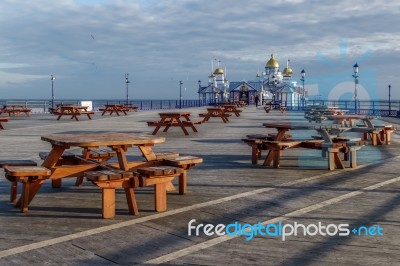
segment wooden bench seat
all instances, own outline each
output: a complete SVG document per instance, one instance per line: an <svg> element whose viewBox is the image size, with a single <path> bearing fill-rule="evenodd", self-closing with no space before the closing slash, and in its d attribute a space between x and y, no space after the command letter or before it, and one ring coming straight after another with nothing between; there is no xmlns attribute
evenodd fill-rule
<svg viewBox="0 0 400 266"><path fill-rule="evenodd" d="M179 155L179 153L173 152L165 152L163 153L155 153L156 157L156 161L157 160L172 159L178 157Z"/></svg>
<svg viewBox="0 0 400 266"><path fill-rule="evenodd" d="M104 148L97 148L99 149L88 150L88 155L87 157L91 159L97 160L102 162L110 159L116 156L116 152L110 149Z"/></svg>
<svg viewBox="0 0 400 266"><path fill-rule="evenodd" d="M4 166L5 176L9 181L13 183L18 182L22 182L23 186L20 199L16 204L16 207L20 207L21 212L28 212L28 206L32 198L30 194L30 188L32 183L42 182L51 174L51 170L44 167L38 166ZM11 200L14 201L15 199Z"/></svg>
<svg viewBox="0 0 400 266"><path fill-rule="evenodd" d="M85 177L98 187L102 188L102 214L103 218L111 218L115 217L115 188L124 188L130 213L135 215L139 214L134 193L134 189L138 187L154 186L154 205L157 212L165 211L167 208L167 202L166 198L167 190L167 183L171 182L174 178L176 176L180 175L184 170L178 167L164 166L159 166L155 167L145 167L136 169L134 173L115 169L110 169L86 172Z"/></svg>
<svg viewBox="0 0 400 266"><path fill-rule="evenodd" d="M137 175L139 179L139 183L141 187L149 186L154 185L154 207L157 212L161 212L167 210L167 185L177 176L179 176L185 172L185 170L179 167L167 166L157 166L155 167L145 167L136 169L135 175Z"/></svg>
<svg viewBox="0 0 400 266"><path fill-rule="evenodd" d="M10 166L37 166L37 164L35 161L29 160L0 160L0 168L2 168ZM16 199L18 182L15 178L13 180L9 179L7 179L11 182L10 193L10 202L15 202Z"/></svg>
<svg viewBox="0 0 400 266"><path fill-rule="evenodd" d="M180 157L166 159L164 160L166 164L171 166L178 167L182 168L184 170L179 176L179 194L183 195L187 193L187 171L189 170L198 164L202 163L203 159L198 157L190 156L178 156Z"/></svg>
<svg viewBox="0 0 400 266"><path fill-rule="evenodd" d="M167 126L173 124L169 122L165 122L161 123L161 121L147 121L147 125L150 126L161 126L159 125L163 126Z"/></svg>
<svg viewBox="0 0 400 266"><path fill-rule="evenodd" d="M377 128L358 127L355 127L350 131L354 132L358 132L363 134L363 139L366 140L370 139L373 146L380 145L384 144L383 143L380 137L381 135L381 131ZM389 138L390 140L390 137Z"/></svg>
<svg viewBox="0 0 400 266"><path fill-rule="evenodd" d="M133 189L139 186L138 179L134 177L133 173L121 170L115 169L109 169L105 170L102 170L85 172L85 177L94 184L102 189L102 218L115 218L115 188L124 188L130 214L137 215L138 211L137 205Z"/></svg>
<svg viewBox="0 0 400 266"><path fill-rule="evenodd" d="M203 122L203 120L193 120L189 121L183 121L181 122L185 125L189 125L202 124Z"/></svg>

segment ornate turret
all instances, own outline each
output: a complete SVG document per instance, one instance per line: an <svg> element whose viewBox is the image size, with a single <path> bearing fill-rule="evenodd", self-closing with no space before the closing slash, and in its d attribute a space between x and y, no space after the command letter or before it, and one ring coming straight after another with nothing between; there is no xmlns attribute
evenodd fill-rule
<svg viewBox="0 0 400 266"><path fill-rule="evenodd" d="M279 64L277 60L275 59L273 54L271 54L271 58L270 59L266 64L266 68L279 68Z"/></svg>

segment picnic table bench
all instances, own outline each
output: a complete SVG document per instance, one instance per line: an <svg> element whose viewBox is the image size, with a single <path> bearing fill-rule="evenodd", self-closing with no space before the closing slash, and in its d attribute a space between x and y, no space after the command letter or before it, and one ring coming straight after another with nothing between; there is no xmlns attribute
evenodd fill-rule
<svg viewBox="0 0 400 266"><path fill-rule="evenodd" d="M179 153L156 153L150 148L155 144L163 142L164 138L122 133L101 133L97 134L59 134L42 136L42 140L50 142L53 149L48 153L41 153L44 161L41 167L37 167L35 162L31 161L12 160L0 162L0 167L4 167L7 177L12 184L10 196L13 202L16 198L16 183L23 183L23 191L16 204L24 212L28 212L28 206L46 180L50 179L58 188L61 184L62 178L80 176L85 177L103 190L103 218L112 218L115 214L115 189L124 187L130 213L138 214L133 188L155 185L155 211L164 211L166 207L166 196L172 185L171 182L173 178L179 176L180 194L184 194L186 190L186 183L187 171L197 164L202 162L201 158L186 156L179 157ZM127 149L133 146L137 146L146 160L129 162L126 156ZM98 159L97 154L106 154L117 157L118 162L107 162L102 159ZM83 149L83 155L74 155L66 150L72 147L79 147ZM108 147L112 149L103 151L100 147Z"/></svg>
<svg viewBox="0 0 400 266"><path fill-rule="evenodd" d="M26 106L20 105L13 105L7 104L2 106L4 107L1 109L0 110L0 114L3 113L7 114L9 116L18 116L22 113L29 117L31 112L31 109L24 107Z"/></svg>
<svg viewBox="0 0 400 266"><path fill-rule="evenodd" d="M111 115L114 113L118 115L116 116L120 116L120 112L121 112L125 115L127 115L127 113L130 109L124 105L122 104L107 104L104 106L105 107L98 110L103 112L102 113L101 115L104 116L104 114L108 113Z"/></svg>
<svg viewBox="0 0 400 266"><path fill-rule="evenodd" d="M313 122L314 121L318 123L320 123L325 120L327 120L330 116L343 115L348 112L348 110L344 110L337 108L339 107L320 105L310 105L305 108L305 111L304 116L309 122Z"/></svg>
<svg viewBox="0 0 400 266"><path fill-rule="evenodd" d="M170 127L180 127L184 133L185 135L189 135L189 133L186 128L186 127L190 127L193 131L194 132L198 132L198 131L195 125L200 124L204 121L200 120L190 120L190 112L163 112L165 113L161 113L157 114L159 115L161 119L157 121L147 121L148 126L155 126L155 128L151 135L153 135L157 134L157 132L162 128L160 127L165 127L163 131L163 132L167 132L168 131Z"/></svg>
<svg viewBox="0 0 400 266"><path fill-rule="evenodd" d="M265 112L268 113L273 109L277 109L280 110L281 113L283 113L287 110L287 106L285 106L278 102L275 103L271 102L267 102L265 106L264 107Z"/></svg>
<svg viewBox="0 0 400 266"><path fill-rule="evenodd" d="M365 126L370 128L373 127L372 123L371 121L372 117L364 115L348 115L342 114L344 115L328 115L327 118L334 121L335 123L340 124L343 126L353 127L356 123L356 121L361 120L363 121L364 125Z"/></svg>
<svg viewBox="0 0 400 266"><path fill-rule="evenodd" d="M137 112L139 108L138 106L131 104L124 104L123 106L124 108L130 110L128 111L132 111Z"/></svg>
<svg viewBox="0 0 400 266"><path fill-rule="evenodd" d="M366 140L370 139L371 141L371 145L375 146L378 145L383 145L384 141L388 146L391 142L391 133L392 133L397 130L393 125L383 125L383 126L361 127L355 127L351 128L351 132L358 132L363 134L363 139Z"/></svg>
<svg viewBox="0 0 400 266"><path fill-rule="evenodd" d="M221 104L220 107L223 108L224 108L225 113L231 113L236 115L236 117L239 117L241 112L243 111L239 109L238 109L236 105L226 104Z"/></svg>
<svg viewBox="0 0 400 266"><path fill-rule="evenodd" d="M331 135L332 133L338 135L339 132L350 130L345 128L313 126L305 124L286 123L264 123L263 125L268 128L276 128L278 131L274 139L267 135L248 135L246 139L241 139L250 146L252 150L252 164L257 164L259 158L261 158L261 150L268 150L268 153L264 162L264 165L269 166L272 164L274 168L278 168L280 165L280 160L283 150L291 148L321 149L324 157L328 153L328 169L333 170L336 168L343 169L344 167L343 162L339 155L340 152L345 154L344 159L345 161L350 159L350 167L356 167L356 151L366 144L366 142L352 139L333 137ZM315 130L320 134L320 138L316 139L293 139L285 133L290 130Z"/></svg>
<svg viewBox="0 0 400 266"><path fill-rule="evenodd" d="M87 115L87 116L91 121L91 115L95 115L93 111L87 111L88 107L89 106L85 106L65 105L67 106L62 105L64 106L59 106L53 110L53 114L56 115L58 115L57 120L60 120L62 116L71 116L71 119L76 119L74 120L79 121L78 116L83 115Z"/></svg>
<svg viewBox="0 0 400 266"><path fill-rule="evenodd" d="M207 108L207 113L200 113L199 115L200 117L204 117L203 122L210 121L208 120L212 117L220 117L224 123L230 122L229 121L228 117L231 115L226 113L224 108L219 107L215 107L213 108Z"/></svg>

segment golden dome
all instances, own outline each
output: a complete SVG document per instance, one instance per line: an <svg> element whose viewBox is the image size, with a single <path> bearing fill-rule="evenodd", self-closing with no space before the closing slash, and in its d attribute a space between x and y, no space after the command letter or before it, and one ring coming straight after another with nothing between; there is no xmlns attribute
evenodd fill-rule
<svg viewBox="0 0 400 266"><path fill-rule="evenodd" d="M224 74L224 73L223 69L219 68L216 68L216 69L213 74L217 75L220 74Z"/></svg>
<svg viewBox="0 0 400 266"><path fill-rule="evenodd" d="M283 73L282 71L283 76L292 76L293 72L293 71L290 67L286 67L285 69L284 67Z"/></svg>
<svg viewBox="0 0 400 266"><path fill-rule="evenodd" d="M266 67L269 68L279 68L279 64L277 60L275 59L273 54L271 54L271 57L269 61L267 62Z"/></svg>

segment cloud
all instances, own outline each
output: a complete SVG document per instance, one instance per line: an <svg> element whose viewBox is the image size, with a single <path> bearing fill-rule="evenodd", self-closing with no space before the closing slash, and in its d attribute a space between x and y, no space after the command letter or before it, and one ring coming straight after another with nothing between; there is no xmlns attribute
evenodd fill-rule
<svg viewBox="0 0 400 266"><path fill-rule="evenodd" d="M386 76L393 83L399 82L395 70L385 69L386 61L381 61L378 54L392 54L391 60L399 60L399 33L396 27L400 19L395 13L400 8L400 3L371 0L367 2L359 0L351 1L320 1L282 0L268 1L254 0L250 1L194 0L175 1L167 0L137 1L110 0L96 1L83 0L53 1L49 0L29 1L22 5L16 0L5 0L0 3L0 31L3 37L0 41L0 67L10 75L14 74L21 78L13 79L13 84L21 83L28 90L25 81L35 76L46 76L53 72L63 77L57 85L67 96L69 92L76 97L123 97L123 74L129 72L138 98L176 98L176 80L187 79L188 94L194 98L198 79L206 80L210 70L210 60L218 57L227 68L231 80L253 79L258 67L263 67L273 51L282 64L290 57L292 64L300 69L305 68L311 76L326 66L317 59L317 53L323 54L335 64L341 59L339 41L347 40L346 58L350 71L353 62L367 50L371 52L373 61L367 60L381 76L377 80L384 82ZM46 81L40 79L31 86L46 86ZM27 97L19 89L11 97ZM0 89L7 87L9 83L1 82ZM121 93L115 93L115 87L121 88Z"/></svg>

